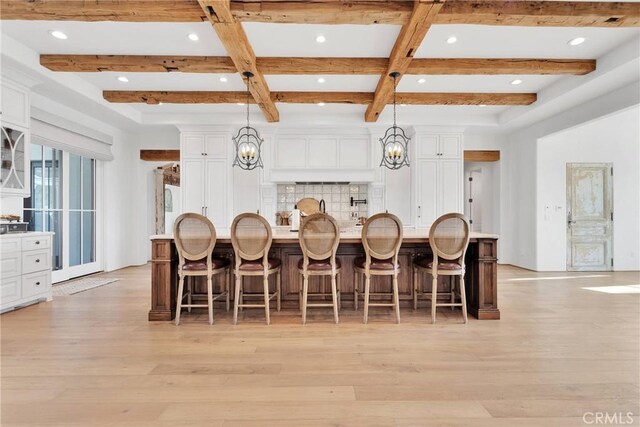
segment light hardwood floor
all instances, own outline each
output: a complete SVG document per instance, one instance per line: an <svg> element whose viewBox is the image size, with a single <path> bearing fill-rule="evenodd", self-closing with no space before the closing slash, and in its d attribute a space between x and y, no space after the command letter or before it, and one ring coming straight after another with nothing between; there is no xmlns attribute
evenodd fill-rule
<svg viewBox="0 0 640 427"><path fill-rule="evenodd" d="M181 325L148 322L150 269L144 265L107 274L122 279L114 284L1 315L1 426L411 426L580 426L585 412L634 413L633 425L640 425L640 347L640 294L598 292L582 288L640 284L640 273L536 273L512 267L499 268L499 302L501 321L480 321L470 317L468 325L460 324L460 311L438 310L438 323L431 326L429 309L402 309L402 324L394 324L392 310L372 309L369 325L362 325L362 312L343 306L339 325L333 324L331 310L311 309L307 326L303 326L298 311L273 312L272 326L265 325L262 310L245 310L243 320L234 328L231 314L216 306L214 326L208 326L205 309L199 315L185 314Z"/></svg>

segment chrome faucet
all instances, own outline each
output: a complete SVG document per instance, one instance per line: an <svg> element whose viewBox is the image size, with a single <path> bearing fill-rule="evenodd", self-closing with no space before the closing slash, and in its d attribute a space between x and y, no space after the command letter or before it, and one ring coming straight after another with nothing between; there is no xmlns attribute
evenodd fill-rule
<svg viewBox="0 0 640 427"><path fill-rule="evenodd" d="M320 212L325 213L326 213L326 210L325 203L324 199L321 199L319 203L319 208Z"/></svg>

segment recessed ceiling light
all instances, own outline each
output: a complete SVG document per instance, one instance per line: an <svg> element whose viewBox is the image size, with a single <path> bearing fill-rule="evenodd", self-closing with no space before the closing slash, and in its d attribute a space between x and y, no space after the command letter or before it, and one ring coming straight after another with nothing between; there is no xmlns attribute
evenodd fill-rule
<svg viewBox="0 0 640 427"><path fill-rule="evenodd" d="M576 46L581 44L585 42L587 40L583 37L578 37L569 41L568 44L572 46Z"/></svg>
<svg viewBox="0 0 640 427"><path fill-rule="evenodd" d="M223 83L228 81L229 80L225 77L220 77L220 82L224 82Z"/></svg>
<svg viewBox="0 0 640 427"><path fill-rule="evenodd" d="M319 43L324 43L326 40L325 36L321 35L318 35L316 38L316 42Z"/></svg>
<svg viewBox="0 0 640 427"><path fill-rule="evenodd" d="M58 39L65 40L69 37L66 34L61 31L57 30L53 30L49 33L54 37Z"/></svg>
<svg viewBox="0 0 640 427"><path fill-rule="evenodd" d="M324 102L320 102L316 104L321 107L326 105L325 104Z"/></svg>
<svg viewBox="0 0 640 427"><path fill-rule="evenodd" d="M425 78L421 78L416 81L420 84L424 84L426 81L426 79Z"/></svg>
<svg viewBox="0 0 640 427"><path fill-rule="evenodd" d="M403 104L405 103L399 105L402 107L406 107L407 105L408 104Z"/></svg>
<svg viewBox="0 0 640 427"><path fill-rule="evenodd" d="M164 105L163 102L160 102L156 105L160 106Z"/></svg>
<svg viewBox="0 0 640 427"><path fill-rule="evenodd" d="M241 102L238 102L237 105L240 106L244 106L245 104Z"/></svg>
<svg viewBox="0 0 640 427"><path fill-rule="evenodd" d="M512 85L519 85L524 82L520 79L516 79L511 82Z"/></svg>
<svg viewBox="0 0 640 427"><path fill-rule="evenodd" d="M321 77L319 78L318 78L317 82L320 83L324 83L325 81L325 79Z"/></svg>
<svg viewBox="0 0 640 427"><path fill-rule="evenodd" d="M192 41L197 41L199 40L199 36L195 33L190 33L188 36L188 38Z"/></svg>
<svg viewBox="0 0 640 427"><path fill-rule="evenodd" d="M488 105L484 104L479 104L479 107L485 107Z"/></svg>
<svg viewBox="0 0 640 427"><path fill-rule="evenodd" d="M125 76L119 76L117 79L118 81L123 82L129 82L129 79Z"/></svg>
<svg viewBox="0 0 640 427"><path fill-rule="evenodd" d="M449 45L450 44L456 43L457 39L457 37L453 36L449 37L446 41Z"/></svg>

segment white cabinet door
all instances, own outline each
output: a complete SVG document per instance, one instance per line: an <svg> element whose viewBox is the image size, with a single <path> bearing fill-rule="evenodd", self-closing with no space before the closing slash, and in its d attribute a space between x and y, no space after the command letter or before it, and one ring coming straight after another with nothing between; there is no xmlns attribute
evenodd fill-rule
<svg viewBox="0 0 640 427"><path fill-rule="evenodd" d="M439 203L438 216L448 213L462 211L462 180L462 160L440 160L439 165L438 178L439 182L438 190L439 194Z"/></svg>
<svg viewBox="0 0 640 427"><path fill-rule="evenodd" d="M418 160L418 210L417 225L420 227L429 227L437 217L438 201L438 160Z"/></svg>
<svg viewBox="0 0 640 427"><path fill-rule="evenodd" d="M6 81L2 81L1 94L1 118L4 125L17 125L25 128L29 128L30 115L29 96L27 90Z"/></svg>
<svg viewBox="0 0 640 427"><path fill-rule="evenodd" d="M441 135L440 138L439 149L440 157L443 158L460 159L462 156L461 137L458 135Z"/></svg>
<svg viewBox="0 0 640 427"><path fill-rule="evenodd" d="M206 162L206 202L205 204L207 217L212 221L216 228L226 228L230 226L230 222L228 219L228 206L227 202L228 186L228 173L227 169L228 163L224 158L224 160L207 160Z"/></svg>
<svg viewBox="0 0 640 427"><path fill-rule="evenodd" d="M233 170L233 190L232 194L233 200L233 215L235 216L242 213L249 212L256 213L259 208L259 169L256 169L249 171L234 167Z"/></svg>
<svg viewBox="0 0 640 427"><path fill-rule="evenodd" d="M182 211L185 213L190 212L203 213L205 204L205 161L200 159L195 159L183 158L181 163L182 171L182 178L181 189L183 203L182 204Z"/></svg>
<svg viewBox="0 0 640 427"><path fill-rule="evenodd" d="M307 141L303 138L288 138L277 138L275 142L275 163L273 167L277 169L298 168L302 169L306 167L307 149Z"/></svg>
<svg viewBox="0 0 640 427"><path fill-rule="evenodd" d="M399 217L405 227L412 225L412 184L412 168L403 167L398 170L391 170L385 171L385 208L391 213Z"/></svg>
<svg viewBox="0 0 640 427"><path fill-rule="evenodd" d="M204 142L204 152L207 158L227 158L227 135L206 135Z"/></svg>
<svg viewBox="0 0 640 427"><path fill-rule="evenodd" d="M182 159L189 158L202 158L205 151L205 134L193 134L189 133L182 135L182 148L181 157Z"/></svg>
<svg viewBox="0 0 640 427"><path fill-rule="evenodd" d="M438 157L439 149L439 135L420 134L416 136L416 152L418 158L429 158L433 159Z"/></svg>

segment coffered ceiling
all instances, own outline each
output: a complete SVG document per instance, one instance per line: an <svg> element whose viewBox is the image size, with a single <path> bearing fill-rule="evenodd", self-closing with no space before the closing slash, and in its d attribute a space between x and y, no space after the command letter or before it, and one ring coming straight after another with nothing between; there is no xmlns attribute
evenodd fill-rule
<svg viewBox="0 0 640 427"><path fill-rule="evenodd" d="M42 55L41 62L55 74L73 75L104 92L106 98L115 102L123 99L142 115L234 114L242 110L236 93L223 103L206 102L208 98L174 96L176 92L243 92L246 86L237 69L251 69L252 53L256 56L254 74L263 75L264 87L253 87L251 102L259 98L267 121L277 121L292 115L347 115L369 121L377 121L376 107L369 107L374 98L382 108L391 101L392 85L386 74L391 68L404 72L397 88L400 97L406 93L408 105L399 107L409 115L447 115L494 116L509 110L526 108L507 94L515 93L536 95L559 81L587 79L594 67L583 61L562 63L552 60L597 60L639 35L640 3L582 2L467 2L463 1L427 2L418 16L413 2L275 2L206 0L127 2L130 8L139 3L135 16L123 14L120 1L83 2L84 8L65 9L65 5L80 3L53 0L33 2L41 8L31 9L32 3L25 0L3 0L2 33ZM190 57L207 63L205 56L226 62L223 70L215 69L210 72L134 72L125 66L136 62L136 57L117 58L120 62L104 65L96 55L154 56L156 60L171 56ZM540 62L474 63L465 72L447 63L434 70L434 63L419 63L425 59L457 59L532 59ZM286 58L318 58L325 72L297 74L303 68L297 64L287 65ZM326 13L316 8L335 4L359 6L360 13ZM380 66L350 62L326 64L328 58L368 58L384 60ZM393 53L413 15L413 32L404 36L411 52ZM146 92L142 98L112 96L109 91ZM168 3L178 5L172 15L157 14L157 3L166 7ZM441 98L423 94L451 94L451 102L470 105L444 105ZM100 4L103 15L91 16L87 5ZM484 13L465 14L472 3L482 5ZM62 31L68 39L62 40L50 36L53 30ZM253 52L247 52L238 38L240 33L246 34L246 44ZM477 94L493 94L496 105L481 98ZM585 38L585 42L574 46L568 42L578 37ZM313 97L288 92L321 92ZM92 72L79 71L86 65L96 65ZM495 15L496 5L502 5L505 14ZM393 23L387 24L367 24L370 19ZM541 3L555 3L549 13ZM287 23L291 21L317 21L322 23ZM138 58L142 65L155 62ZM177 98L188 99L186 103L175 103ZM70 58L58 55L91 55ZM387 107L381 120L389 119ZM189 39L192 34L199 36L197 42ZM208 13L213 22L203 22ZM318 36L324 37L324 43L316 42ZM68 68L60 72L60 62ZM423 34L416 35L417 26Z"/></svg>

